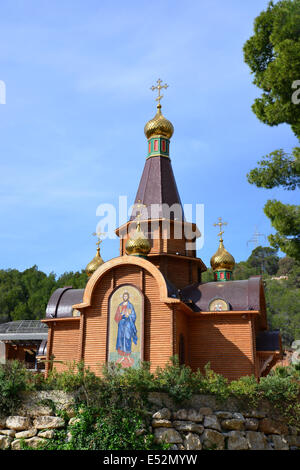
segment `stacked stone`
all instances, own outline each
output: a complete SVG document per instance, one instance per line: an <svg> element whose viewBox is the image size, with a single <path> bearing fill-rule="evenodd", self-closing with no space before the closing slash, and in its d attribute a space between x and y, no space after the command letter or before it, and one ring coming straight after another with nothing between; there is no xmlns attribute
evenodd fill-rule
<svg viewBox="0 0 300 470"><path fill-rule="evenodd" d="M62 418L53 416L41 416L33 419L27 416L8 416L10 417L0 419L0 449L20 450L22 441L32 448L36 448L41 444L46 443L47 439L51 439L53 437L55 429L59 429L64 427L65 423Z"/></svg>
<svg viewBox="0 0 300 470"><path fill-rule="evenodd" d="M177 411L172 411L168 408L163 408L154 413L152 417L152 426L157 444L164 442L171 444L171 450L199 450L203 449L228 450L287 450L300 448L300 436L298 430L279 421L268 418L264 412L254 411L241 413L218 410L214 412L210 407L201 407L197 409L181 409Z"/></svg>

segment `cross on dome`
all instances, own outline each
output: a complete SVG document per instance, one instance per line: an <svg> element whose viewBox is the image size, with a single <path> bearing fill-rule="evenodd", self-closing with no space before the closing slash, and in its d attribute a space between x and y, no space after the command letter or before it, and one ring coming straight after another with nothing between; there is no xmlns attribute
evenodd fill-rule
<svg viewBox="0 0 300 470"><path fill-rule="evenodd" d="M170 85L166 85L168 84L161 85L162 81L163 80L159 79L157 81L157 86L153 86L149 89L153 91L158 90L158 96L156 97L156 101L158 101L158 105L160 106L160 101L163 97L164 96L160 94L161 89L168 89L166 88Z"/></svg>
<svg viewBox="0 0 300 470"><path fill-rule="evenodd" d="M223 235L224 231L222 231L222 226L228 225L227 222L223 222L221 217L218 217L218 222L213 224L215 226L219 226L220 232L219 230L218 236L220 237L220 241L224 241L222 239L222 233Z"/></svg>
<svg viewBox="0 0 300 470"><path fill-rule="evenodd" d="M102 244L103 239L102 241L101 236L105 236L106 235L105 231L104 233L100 232L95 232L91 235L96 236L97 236L98 240L98 242L96 242L96 244L98 247L99 249L101 242Z"/></svg>

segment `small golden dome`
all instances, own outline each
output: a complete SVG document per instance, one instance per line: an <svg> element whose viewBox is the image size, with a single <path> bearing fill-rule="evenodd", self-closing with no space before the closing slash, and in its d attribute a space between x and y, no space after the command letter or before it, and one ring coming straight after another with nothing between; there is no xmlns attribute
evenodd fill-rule
<svg viewBox="0 0 300 470"><path fill-rule="evenodd" d="M220 243L217 251L211 258L210 262L211 266L214 271L225 270L232 271L234 267L235 263L234 257L224 248L223 241L224 240L220 239Z"/></svg>
<svg viewBox="0 0 300 470"><path fill-rule="evenodd" d="M151 248L150 242L149 241L145 236L140 227L140 223L138 221L137 226L137 227L132 237L129 238L126 243L125 248L127 255L142 256L146 256L149 252Z"/></svg>
<svg viewBox="0 0 300 470"><path fill-rule="evenodd" d="M104 262L100 254L100 249L98 246L97 251L97 252L95 256L92 260L86 267L86 272L89 277L101 266Z"/></svg>
<svg viewBox="0 0 300 470"><path fill-rule="evenodd" d="M172 124L169 120L165 118L161 112L161 106L159 103L157 106L157 112L154 118L147 122L147 123L144 128L144 132L148 140L149 139L155 135L160 135L165 137L169 139L171 138L174 132L174 128Z"/></svg>

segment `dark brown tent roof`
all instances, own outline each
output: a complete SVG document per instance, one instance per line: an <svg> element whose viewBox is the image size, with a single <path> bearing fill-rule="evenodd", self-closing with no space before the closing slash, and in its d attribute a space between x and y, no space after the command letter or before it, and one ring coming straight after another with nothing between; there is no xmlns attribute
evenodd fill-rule
<svg viewBox="0 0 300 470"><path fill-rule="evenodd" d="M194 311L208 311L210 301L215 298L221 298L228 302L231 310L237 311L258 310L262 310L261 297L264 293L261 293L261 276L252 277L247 280L242 280L222 282L212 282L201 284L195 284L182 289L181 294L183 300L192 301L191 306Z"/></svg>
<svg viewBox="0 0 300 470"><path fill-rule="evenodd" d="M135 200L136 205L140 199L142 204L146 206L148 210L148 214L142 211L143 219L152 218L159 218L174 219L174 215L169 213L168 208L177 203L181 208L182 213L181 218L183 220L183 210L175 179L171 164L171 160L168 157L156 156L147 159L144 168ZM154 204L158 206L158 214L154 215L149 213L149 207ZM131 220L135 218L135 213L132 213Z"/></svg>

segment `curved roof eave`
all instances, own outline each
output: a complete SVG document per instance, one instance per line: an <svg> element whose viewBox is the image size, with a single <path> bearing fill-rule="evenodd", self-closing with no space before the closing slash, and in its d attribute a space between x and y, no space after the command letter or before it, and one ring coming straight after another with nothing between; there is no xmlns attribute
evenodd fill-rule
<svg viewBox="0 0 300 470"><path fill-rule="evenodd" d="M130 265L134 265L146 270L155 278L158 284L160 295L160 300L165 303L182 303L178 298L169 297L168 292L168 285L163 275L155 265L146 259L138 257L125 255L121 257L114 258L108 261L98 268L90 278L85 289L82 303L73 305L72 307L80 310L91 306L92 295L95 287L99 280L110 270L118 266Z"/></svg>

